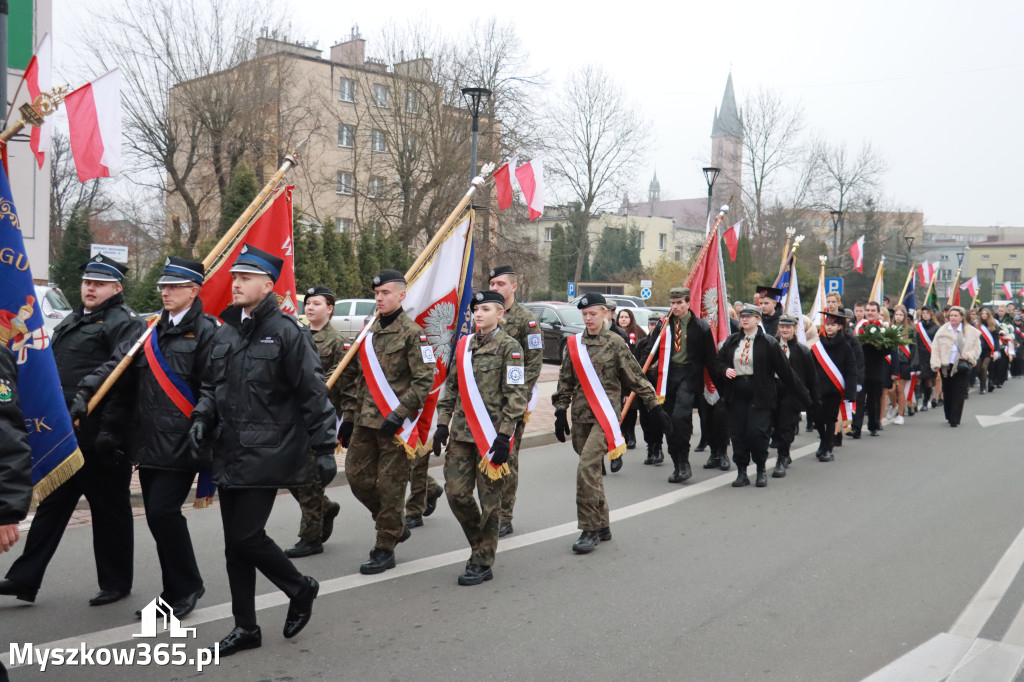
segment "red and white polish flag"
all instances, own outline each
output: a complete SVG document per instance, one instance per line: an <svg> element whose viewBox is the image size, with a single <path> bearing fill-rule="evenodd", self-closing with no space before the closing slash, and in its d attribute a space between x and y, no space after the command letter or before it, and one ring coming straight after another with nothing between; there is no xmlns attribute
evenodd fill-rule
<svg viewBox="0 0 1024 682"><path fill-rule="evenodd" d="M49 34L45 34L40 42L25 72L24 77L30 100L34 101L40 93L50 90L52 86L52 43ZM51 122L50 118L45 118L43 124L39 128L32 126L30 134L30 147L36 158L39 168L43 166L45 159L45 154L49 151L51 135Z"/></svg>
<svg viewBox="0 0 1024 682"><path fill-rule="evenodd" d="M980 288L980 283L977 276L973 277L959 286L961 290L966 290L971 297L976 297Z"/></svg>
<svg viewBox="0 0 1024 682"><path fill-rule="evenodd" d="M742 219L726 230L723 235L731 261L735 261L737 256L738 242L740 235Z"/></svg>
<svg viewBox="0 0 1024 682"><path fill-rule="evenodd" d="M96 80L70 93L64 100L69 122L70 144L78 176L81 182L96 178L109 177L118 174L121 164L121 137L122 127L120 93L120 71L115 69Z"/></svg>
<svg viewBox="0 0 1024 682"><path fill-rule="evenodd" d="M863 273L864 246L865 236L863 235L850 246L850 253L853 260L854 268L857 272Z"/></svg>
<svg viewBox="0 0 1024 682"><path fill-rule="evenodd" d="M1002 284L1002 288L1006 298L1011 299L1013 298L1012 283L1013 282L1007 281Z"/></svg>
<svg viewBox="0 0 1024 682"><path fill-rule="evenodd" d="M505 210L513 204L514 188L512 177L512 170L515 166L517 158L513 156L508 162L496 170L493 175L495 184L495 188L499 210Z"/></svg>
<svg viewBox="0 0 1024 682"><path fill-rule="evenodd" d="M934 277L936 268L935 264L926 262L917 267L921 286L926 287L930 285L933 277Z"/></svg>
<svg viewBox="0 0 1024 682"><path fill-rule="evenodd" d="M540 158L535 158L516 169L515 174L528 206L529 216L530 221L537 219L543 215L545 190L543 172L543 164Z"/></svg>

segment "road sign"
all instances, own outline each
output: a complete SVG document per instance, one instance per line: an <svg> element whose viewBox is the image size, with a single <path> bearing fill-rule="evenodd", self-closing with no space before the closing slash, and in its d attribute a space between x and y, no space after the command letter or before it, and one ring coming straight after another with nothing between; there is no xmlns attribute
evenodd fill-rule
<svg viewBox="0 0 1024 682"><path fill-rule="evenodd" d="M644 279L641 280L640 281L640 287L643 288L650 288L654 285L652 280Z"/></svg>
<svg viewBox="0 0 1024 682"><path fill-rule="evenodd" d="M568 282L567 291L568 298L572 298L575 296L576 284L575 282Z"/></svg>
<svg viewBox="0 0 1024 682"><path fill-rule="evenodd" d="M649 299L652 295L652 289L645 287L640 290L640 297L645 300Z"/></svg>
<svg viewBox="0 0 1024 682"><path fill-rule="evenodd" d="M94 257L98 254L102 254L120 263L126 263L128 259L128 246L98 244L94 243L90 245L90 257Z"/></svg>
<svg viewBox="0 0 1024 682"><path fill-rule="evenodd" d="M844 281L843 278L825 278L825 294L834 293L838 293L841 297L843 294Z"/></svg>

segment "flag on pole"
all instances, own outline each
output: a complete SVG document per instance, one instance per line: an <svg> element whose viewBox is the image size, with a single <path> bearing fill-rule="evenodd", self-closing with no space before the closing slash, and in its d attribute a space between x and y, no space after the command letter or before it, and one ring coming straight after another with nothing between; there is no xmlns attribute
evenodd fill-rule
<svg viewBox="0 0 1024 682"><path fill-rule="evenodd" d="M516 157L512 157L511 159L495 171L493 175L499 210L504 210L510 207L513 202L514 192L512 168L515 168Z"/></svg>
<svg viewBox="0 0 1024 682"><path fill-rule="evenodd" d="M865 236L863 235L850 246L850 253L853 260L853 266L856 271L863 274L864 244Z"/></svg>
<svg viewBox="0 0 1024 682"><path fill-rule="evenodd" d="M691 269L684 284L691 289L691 310L697 317L705 319L709 325L717 348L730 334L729 319L720 246L720 239L715 235L706 238L702 257ZM710 404L715 404L720 397L707 371L704 371L705 395Z"/></svg>
<svg viewBox="0 0 1024 682"><path fill-rule="evenodd" d="M960 272L959 269L951 286L947 304L953 306L960 306L960 288L959 284Z"/></svg>
<svg viewBox="0 0 1024 682"><path fill-rule="evenodd" d="M1002 284L1002 288L1005 295L1006 299L1013 299L1013 293L1012 282L1007 281Z"/></svg>
<svg viewBox="0 0 1024 682"><path fill-rule="evenodd" d="M543 164L541 158L535 158L516 169L515 174L527 204L529 213L529 221L542 217L544 209L544 199L545 187L543 173Z"/></svg>
<svg viewBox="0 0 1024 682"><path fill-rule="evenodd" d="M294 266L292 196L293 185L276 189L272 197L254 217L239 235L231 249L226 251L206 272L206 282L202 289L201 296L206 312L217 315L232 303L231 290L232 279L229 269L246 243L279 257L284 261L280 276L273 287L282 310L293 315L298 315Z"/></svg>
<svg viewBox="0 0 1024 682"><path fill-rule="evenodd" d="M800 343L807 345L806 331L803 321L803 315L798 282L795 253L791 253L786 266L777 286L782 289L783 314L794 316L798 319L797 330L797 338Z"/></svg>
<svg viewBox="0 0 1024 682"><path fill-rule="evenodd" d="M34 101L42 92L50 91L52 84L52 44L49 34L45 34L40 41L35 53L31 59L23 77L28 93L30 101ZM42 168L50 146L52 120L48 116L40 127L32 126L30 134L30 147L37 160L38 167Z"/></svg>
<svg viewBox="0 0 1024 682"><path fill-rule="evenodd" d="M884 296L884 266L885 258L883 254L880 260L872 287L868 299L870 301L874 301L881 305L883 304Z"/></svg>
<svg viewBox="0 0 1024 682"><path fill-rule="evenodd" d="M903 296L901 303L906 307L908 311L915 310L917 309L915 294L915 278L911 275L908 279L908 284Z"/></svg>
<svg viewBox="0 0 1024 682"><path fill-rule="evenodd" d="M735 262L737 254L738 242L740 235L742 219L726 230L723 235L730 258L731 262Z"/></svg>
<svg viewBox="0 0 1024 682"><path fill-rule="evenodd" d="M960 290L966 290L971 298L976 298L980 289L980 285L977 274L960 286Z"/></svg>
<svg viewBox="0 0 1024 682"><path fill-rule="evenodd" d="M920 285L926 287L930 285L937 271L938 263L929 263L925 262L918 266L917 270L920 280Z"/></svg>
<svg viewBox="0 0 1024 682"><path fill-rule="evenodd" d="M114 69L98 79L68 94L64 101L68 117L70 145L78 176L81 182L96 178L115 176L119 172L121 163L121 139L122 127L120 93L120 70Z"/></svg>
<svg viewBox="0 0 1024 682"><path fill-rule="evenodd" d="M45 330L40 302L36 299L33 278L6 172L0 167L0 255L0 331L0 352L17 354L20 407L24 417L32 454L32 472L33 494L36 501L41 500L66 481L83 466L84 460L78 446L47 334ZM0 403L11 395L0 382Z"/></svg>
<svg viewBox="0 0 1024 682"><path fill-rule="evenodd" d="M823 320L822 312L825 308L826 304L825 291L825 271L823 265L817 286L815 298L809 316L810 320L812 324L819 328L821 327Z"/></svg>

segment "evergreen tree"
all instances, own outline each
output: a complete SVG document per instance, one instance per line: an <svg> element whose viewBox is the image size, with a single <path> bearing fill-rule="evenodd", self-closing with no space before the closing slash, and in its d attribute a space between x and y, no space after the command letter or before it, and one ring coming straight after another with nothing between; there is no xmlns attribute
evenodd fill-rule
<svg viewBox="0 0 1024 682"><path fill-rule="evenodd" d="M359 298L373 298L372 278L379 273L382 268L378 248L377 239L372 229L365 229L361 231L357 249L359 277L360 282L359 293Z"/></svg>
<svg viewBox="0 0 1024 682"><path fill-rule="evenodd" d="M163 304L156 283L163 271L164 260L160 259L149 268L141 279L126 286L125 291L125 300L130 307L140 313L152 313L162 310ZM221 311L205 311L215 315Z"/></svg>
<svg viewBox="0 0 1024 682"><path fill-rule="evenodd" d="M81 274L80 267L90 256L90 249L92 241L92 234L87 215L77 210L71 214L67 221L59 260L52 266L53 280L62 290L70 303L75 307L81 305Z"/></svg>
<svg viewBox="0 0 1024 682"><path fill-rule="evenodd" d="M592 269L594 278L600 281L613 281L623 273L641 268L640 249L640 232L633 228L617 227L605 227L595 250L594 259Z"/></svg>
<svg viewBox="0 0 1024 682"><path fill-rule="evenodd" d="M243 162L235 166L222 203L220 221L217 233L218 237L223 236L250 204L257 195L261 189L251 168Z"/></svg>
<svg viewBox="0 0 1024 682"><path fill-rule="evenodd" d="M761 284L770 284L774 282L776 272L772 274L771 282L762 282L762 274L754 265L750 240L746 234L741 234L737 247L737 256L735 261L731 261L723 239L720 246L723 251L723 259L726 281L727 293L730 298L730 303L735 300L751 301L756 287Z"/></svg>
<svg viewBox="0 0 1024 682"><path fill-rule="evenodd" d="M549 289L554 295L559 296L558 292L565 292L571 273L569 259L569 247L562 224L556 223L553 228L553 235L549 255Z"/></svg>
<svg viewBox="0 0 1024 682"><path fill-rule="evenodd" d="M354 298L359 296L361 290L360 271L359 263L356 257L351 237L346 233L338 233L336 236L339 265L333 267L335 272L337 288L334 290L338 298Z"/></svg>

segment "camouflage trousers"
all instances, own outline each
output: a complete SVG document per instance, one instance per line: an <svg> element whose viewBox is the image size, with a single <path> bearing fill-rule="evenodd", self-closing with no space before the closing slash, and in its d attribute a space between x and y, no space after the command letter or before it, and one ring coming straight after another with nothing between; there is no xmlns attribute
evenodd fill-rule
<svg viewBox="0 0 1024 682"><path fill-rule="evenodd" d="M607 453L607 442L603 431L598 423L581 424L572 422L572 441L574 449L580 457L577 472L577 501L578 529L585 531L596 531L610 526L609 509L605 496L602 473L602 462Z"/></svg>
<svg viewBox="0 0 1024 682"><path fill-rule="evenodd" d="M443 492L440 485L428 472L430 461L430 452L417 456L410 464L410 494L406 503L405 512L407 516L421 517L426 509L428 496L439 497Z"/></svg>
<svg viewBox="0 0 1024 682"><path fill-rule="evenodd" d="M370 512L376 524L377 537L375 547L380 549L393 550L404 530L404 496L410 473L410 465L404 449L394 438L381 436L378 429L362 427L357 425L354 429L350 445L346 454L346 475L353 494Z"/></svg>
<svg viewBox="0 0 1024 682"><path fill-rule="evenodd" d="M327 498L324 487L320 482L315 472L315 458L310 454L308 466L311 473L307 481L306 485L288 489L300 506L301 514L301 521L298 535L300 539L312 543L321 541L324 517L334 503Z"/></svg>
<svg viewBox="0 0 1024 682"><path fill-rule="evenodd" d="M471 563L483 566L493 566L498 540L500 509L505 483L504 478L493 481L478 468L481 458L478 450L474 444L452 440L449 444L444 464L445 490L450 507L462 527L471 548ZM474 495L475 489L479 498L479 506Z"/></svg>
<svg viewBox="0 0 1024 682"><path fill-rule="evenodd" d="M522 439L525 428L525 424L521 420L517 426L514 434L513 447L508 460L509 474L504 477L505 483L501 506L501 522L511 522L513 518L513 513L518 485L518 475L519 453Z"/></svg>

